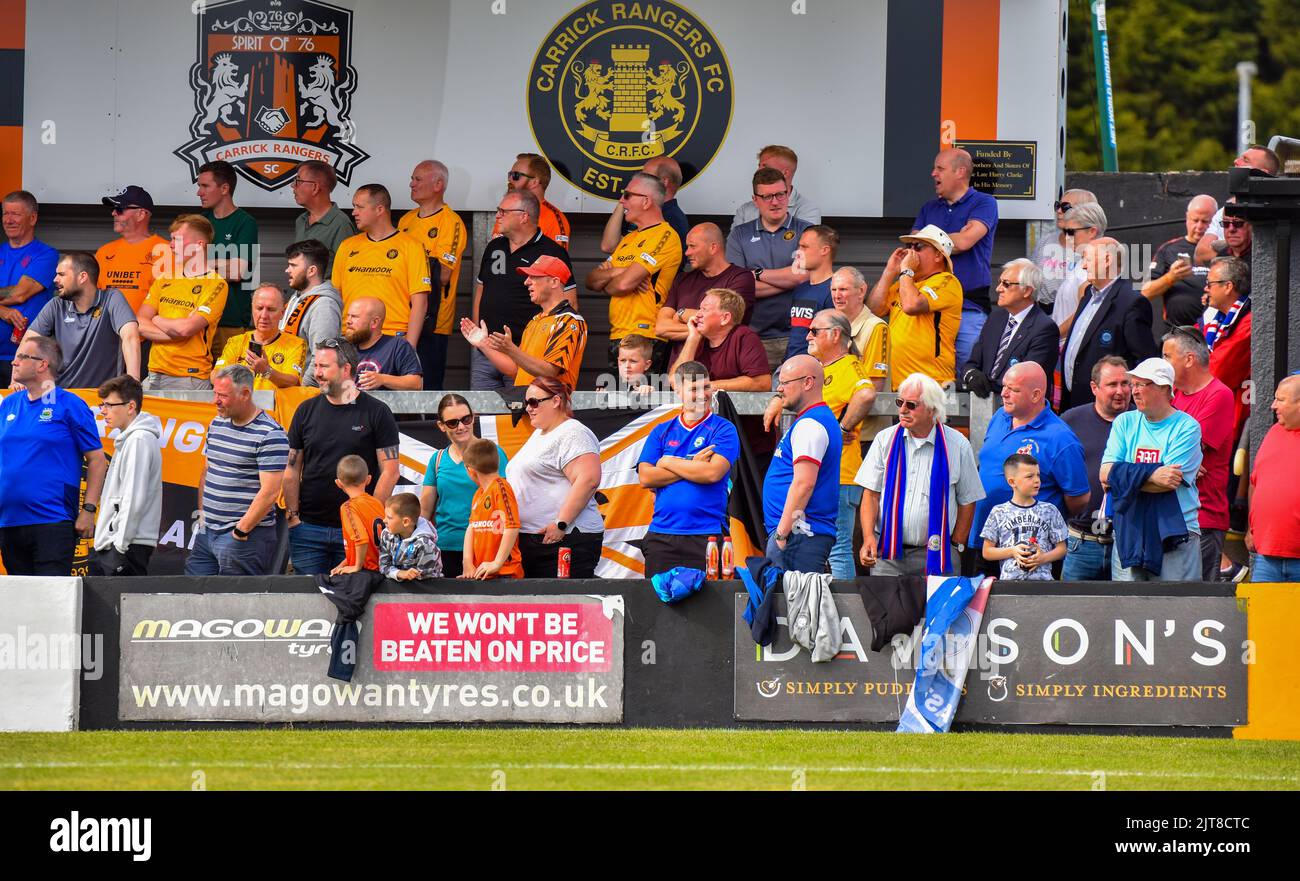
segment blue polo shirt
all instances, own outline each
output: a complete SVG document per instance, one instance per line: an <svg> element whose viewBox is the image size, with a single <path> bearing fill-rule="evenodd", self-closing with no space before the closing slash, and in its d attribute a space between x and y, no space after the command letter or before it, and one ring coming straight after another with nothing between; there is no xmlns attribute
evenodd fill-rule
<svg viewBox="0 0 1300 881"><path fill-rule="evenodd" d="M790 268L802 232L812 225L788 212L783 225L771 233L763 227L761 219L733 226L728 236L726 247L727 262L750 270L757 269ZM789 312L792 300L790 291L756 300L750 326L763 339L784 339L789 331Z"/></svg>
<svg viewBox="0 0 1300 881"><path fill-rule="evenodd" d="M716 483L700 484L683 479L654 490L655 498L653 517L649 529L653 532L676 535L716 535L725 527L730 469ZM737 462L740 452L739 438L734 425L715 414L711 413L693 426L687 426L680 415L655 427L648 436L637 464L646 463L654 466L665 454L687 459L708 446L714 446L715 452L733 465Z"/></svg>
<svg viewBox="0 0 1300 881"><path fill-rule="evenodd" d="M1012 429L1012 417L1003 409L999 409L992 418L979 457L979 470L986 497L977 504L970 536L979 536L990 511L994 506L1012 500L1012 491L1004 476L1003 464L1008 457L1019 452L1031 454L1039 462L1041 481L1038 501L1054 504L1068 520L1063 497L1084 495L1090 488L1082 443L1066 423L1050 409L1046 408L1027 425Z"/></svg>
<svg viewBox="0 0 1300 881"><path fill-rule="evenodd" d="M794 464L807 459L819 466L814 487L805 509L805 519L814 535L835 535L839 501L839 477L842 448L842 433L837 417L823 401L801 412L778 445L764 480L763 489L763 504L765 528L770 534L778 526L792 483Z"/></svg>
<svg viewBox="0 0 1300 881"><path fill-rule="evenodd" d="M790 324L789 339L785 360L797 355L807 353L808 347L807 333L815 315L821 310L835 308L830 294L831 278L827 278L823 283L814 284L806 281L790 292L791 304L789 315Z"/></svg>
<svg viewBox="0 0 1300 881"><path fill-rule="evenodd" d="M970 188L962 198L951 204L941 197L930 200L923 205L914 222L914 228L918 230L931 223L950 234L958 232L972 219L982 222L989 231L970 250L953 255L953 273L961 283L967 302L975 302L984 312L989 312L990 304L987 291L982 298L971 298L971 290L990 287L991 283L990 262L998 219L998 207L995 197Z"/></svg>
<svg viewBox="0 0 1300 881"><path fill-rule="evenodd" d="M95 419L87 405L74 394L58 387L32 402L25 390L13 391L0 402L0 528L74 521L79 513L83 454L102 448Z"/></svg>
<svg viewBox="0 0 1300 881"><path fill-rule="evenodd" d="M25 302L14 307L31 323L50 299L58 258L58 251L36 238L21 248L13 249L7 241L0 242L0 287L15 286L24 275L41 284L43 289ZM17 344L11 341L13 327L6 322L0 322L0 361L12 361L17 350Z"/></svg>

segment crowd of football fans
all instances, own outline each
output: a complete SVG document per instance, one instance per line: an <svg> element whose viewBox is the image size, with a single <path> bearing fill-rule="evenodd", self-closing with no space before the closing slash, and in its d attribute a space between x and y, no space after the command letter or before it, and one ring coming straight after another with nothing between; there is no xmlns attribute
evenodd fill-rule
<svg viewBox="0 0 1300 881"><path fill-rule="evenodd" d="M691 223L677 198L683 172L671 157L656 157L630 178L600 236L605 259L578 282L569 255L571 223L546 197L552 167L538 154L518 154L475 269L469 314L458 314L456 292L469 241L464 221L445 201L449 169L434 159L416 164L408 188L416 207L394 218L390 190L378 183L355 188L350 215L334 203L335 170L315 160L297 167L295 241L285 250L287 284L249 284L258 256L258 222L234 201L237 171L224 161L203 165L196 178L198 209L175 218L165 238L152 230L153 198L135 184L103 199L118 237L95 251L57 251L37 237L39 204L24 190L4 196L0 273L0 386L12 389L0 406L0 555L9 574L67 575L78 538L93 538L92 572L145 575L161 530L161 422L143 408L149 391L210 389L218 414L206 433L199 510L186 570L193 575L265 574L275 569L284 526L293 571L334 577L370 570L394 579L592 576L603 553L600 442L572 411L593 309L609 310L608 391L672 391L682 410L650 432L636 467L641 484L655 494L653 519L638 543L648 576L682 565L704 567L710 543L725 535L735 468L757 469L768 557L788 569L851 578L858 574L986 573L1013 579L1216 581L1300 579L1300 507L1288 480L1266 480L1300 442L1300 376L1282 380L1273 392L1274 425L1251 464L1245 427L1251 404L1251 227L1202 194L1187 203L1186 230L1140 267L1108 232L1105 207L1087 190L1068 190L1055 205L1056 236L1044 236L1027 256L992 267L998 201L972 186L973 160L960 148L940 151L930 174L935 188L875 279L837 260L841 236L793 183L799 159L788 146L761 149L750 192L729 224ZM369 391L443 389L451 334L470 345L470 390L519 389L532 433L514 456L476 435L477 416L464 396L445 394L436 421L450 443L429 457L420 494L397 492L399 434L393 412ZM1002 400L976 454L966 434L947 425L953 390ZM761 426L738 426L713 411L715 391L774 392ZM294 397L283 425L253 402L260 389ZM1272 176L1281 170L1272 151L1252 146L1236 162ZM1228 559L1225 537L1243 531L1251 566ZM892 392L898 420L871 415L878 393ZM69 389L97 391L102 425ZM111 462L100 440L113 431Z"/></svg>

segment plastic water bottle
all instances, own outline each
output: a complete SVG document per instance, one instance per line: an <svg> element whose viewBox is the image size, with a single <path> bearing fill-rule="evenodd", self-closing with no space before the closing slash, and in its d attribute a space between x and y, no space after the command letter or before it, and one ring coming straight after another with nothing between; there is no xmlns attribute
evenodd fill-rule
<svg viewBox="0 0 1300 881"><path fill-rule="evenodd" d="M710 536L708 540L706 555L706 580L716 580L719 575L719 549L716 536Z"/></svg>
<svg viewBox="0 0 1300 881"><path fill-rule="evenodd" d="M733 579L735 575L734 562L734 550L731 538L728 534L724 539L722 552L721 575L722 579Z"/></svg>

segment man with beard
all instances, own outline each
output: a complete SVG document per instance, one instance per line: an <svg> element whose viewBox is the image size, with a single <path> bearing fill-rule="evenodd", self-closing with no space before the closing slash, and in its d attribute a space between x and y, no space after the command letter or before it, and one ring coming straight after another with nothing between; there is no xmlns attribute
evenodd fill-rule
<svg viewBox="0 0 1300 881"><path fill-rule="evenodd" d="M315 386L314 363L315 347L323 340L337 336L340 332L342 304L341 295L326 275L331 256L327 247L319 240L307 239L290 244L285 250L287 282L293 293L286 305L279 329L304 339L307 349L307 360L304 370L303 385Z"/></svg>
<svg viewBox="0 0 1300 881"><path fill-rule="evenodd" d="M358 387L364 390L418 390L422 388L423 370L418 354L399 337L383 334L382 329L385 319L385 306L379 299L364 297L354 301L349 305L344 323L343 336L357 348L359 360L356 377Z"/></svg>
<svg viewBox="0 0 1300 881"><path fill-rule="evenodd" d="M123 294L115 289L103 290L96 285L100 270L94 256L82 250L62 253L56 269L54 287L57 297L46 303L27 330L26 334L50 337L58 342L65 360L57 382L64 388L95 388L124 372L137 379L141 376L140 337L136 315Z"/></svg>
<svg viewBox="0 0 1300 881"><path fill-rule="evenodd" d="M395 418L388 406L359 389L354 379L359 359L356 348L344 339L328 339L317 346L315 362L316 379L323 393L297 407L288 432L289 454L284 476L283 491L289 528L291 561L295 572L310 575L327 573L345 559L345 550L339 509L348 496L335 484L337 463L345 456L356 454L366 461L368 472L377 477L372 495L386 503L399 477L399 435Z"/></svg>

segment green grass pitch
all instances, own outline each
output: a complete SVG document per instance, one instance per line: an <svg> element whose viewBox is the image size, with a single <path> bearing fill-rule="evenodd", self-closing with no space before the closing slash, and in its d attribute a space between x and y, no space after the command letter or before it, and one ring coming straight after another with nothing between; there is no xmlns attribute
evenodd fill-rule
<svg viewBox="0 0 1300 881"><path fill-rule="evenodd" d="M526 729L168 731L84 732L61 734L0 733L0 789L250 789L667 790L910 789L1115 790L1300 789L1300 743L1191 738L1074 736L970 733L928 736L870 732L777 730Z"/></svg>

